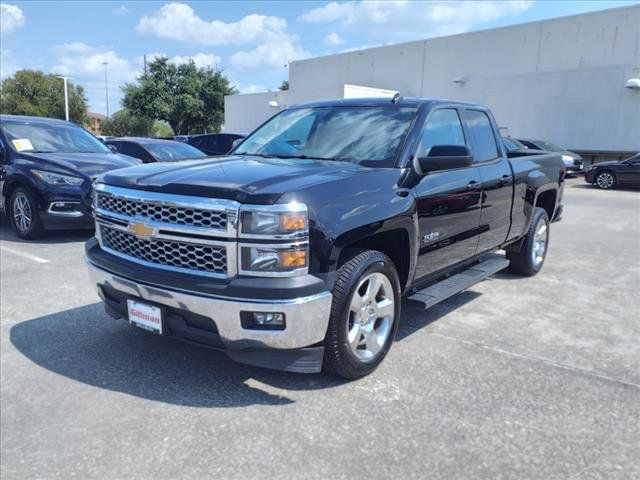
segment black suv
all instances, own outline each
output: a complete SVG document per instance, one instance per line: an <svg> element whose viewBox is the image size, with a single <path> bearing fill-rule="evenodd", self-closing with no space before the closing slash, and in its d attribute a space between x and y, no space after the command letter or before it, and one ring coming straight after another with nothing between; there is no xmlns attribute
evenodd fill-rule
<svg viewBox="0 0 640 480"><path fill-rule="evenodd" d="M23 238L32 239L41 235L45 229L82 228L93 228L88 198L93 178L107 171L139 164L139 160L115 153L87 131L75 124L61 120L37 117L2 115L0 119L0 203L17 235Z"/></svg>

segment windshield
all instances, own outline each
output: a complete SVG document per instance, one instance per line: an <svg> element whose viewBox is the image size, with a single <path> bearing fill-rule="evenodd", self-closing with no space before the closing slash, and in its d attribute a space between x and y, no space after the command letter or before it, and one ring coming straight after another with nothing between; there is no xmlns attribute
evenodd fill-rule
<svg viewBox="0 0 640 480"><path fill-rule="evenodd" d="M535 143L544 150L551 152L558 152L566 150L556 145L546 141L539 141Z"/></svg>
<svg viewBox="0 0 640 480"><path fill-rule="evenodd" d="M336 106L329 107L305 108L286 110L276 116L247 138L233 153L292 158L314 158L326 160L348 161L368 166L393 167L398 149L408 130L416 112L416 108L400 107L352 107Z"/></svg>
<svg viewBox="0 0 640 480"><path fill-rule="evenodd" d="M1 128L10 144L18 151L37 153L112 153L105 145L92 135L83 129L73 124L61 124L2 122Z"/></svg>
<svg viewBox="0 0 640 480"><path fill-rule="evenodd" d="M202 158L207 156L203 152L185 143L173 142L168 141L166 142L148 143L144 145L147 150L151 152L156 159L162 161L175 161L192 158Z"/></svg>

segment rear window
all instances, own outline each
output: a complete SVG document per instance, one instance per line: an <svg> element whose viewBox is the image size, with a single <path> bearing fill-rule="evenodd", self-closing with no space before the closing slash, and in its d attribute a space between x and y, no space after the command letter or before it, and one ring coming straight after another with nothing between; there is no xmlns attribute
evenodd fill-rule
<svg viewBox="0 0 640 480"><path fill-rule="evenodd" d="M477 110L466 110L465 114L470 131L474 146L474 161L481 162L496 159L498 156L498 150L492 125L487 114L485 112Z"/></svg>

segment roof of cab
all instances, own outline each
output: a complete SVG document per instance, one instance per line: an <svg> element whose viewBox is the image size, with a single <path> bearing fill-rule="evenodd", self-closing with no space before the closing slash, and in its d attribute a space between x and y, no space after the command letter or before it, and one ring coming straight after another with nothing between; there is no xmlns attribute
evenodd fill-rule
<svg viewBox="0 0 640 480"><path fill-rule="evenodd" d="M433 105L448 104L468 106L474 106L484 108L482 105L455 100L429 98L407 97L401 97L397 102L393 102L391 98L385 97L383 98L364 98L342 99L318 101L293 105L291 108L309 108L320 107L343 106L386 106L409 107L415 108L429 104Z"/></svg>

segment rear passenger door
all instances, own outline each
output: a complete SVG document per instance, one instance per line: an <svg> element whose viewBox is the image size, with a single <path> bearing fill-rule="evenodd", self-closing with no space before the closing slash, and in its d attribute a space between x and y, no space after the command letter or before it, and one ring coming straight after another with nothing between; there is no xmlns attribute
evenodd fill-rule
<svg viewBox="0 0 640 480"><path fill-rule="evenodd" d="M479 172L481 183L481 209L477 253L493 249L503 243L507 238L511 223L511 213L513 197L513 175L509 161L503 153L498 143L499 139L496 135L497 129L489 113L481 109L464 108L464 116L468 132L473 146L474 162Z"/></svg>
<svg viewBox="0 0 640 480"><path fill-rule="evenodd" d="M480 177L476 165L452 170L432 172L422 178L415 188L416 202L418 216L420 240L419 256L416 268L416 279L423 277L475 256L478 239L478 227L480 219ZM455 107L434 109L429 115L423 127L421 141L415 156L421 157L427 156L429 149L436 145L465 145L471 149L471 145L465 136L459 112Z"/></svg>

